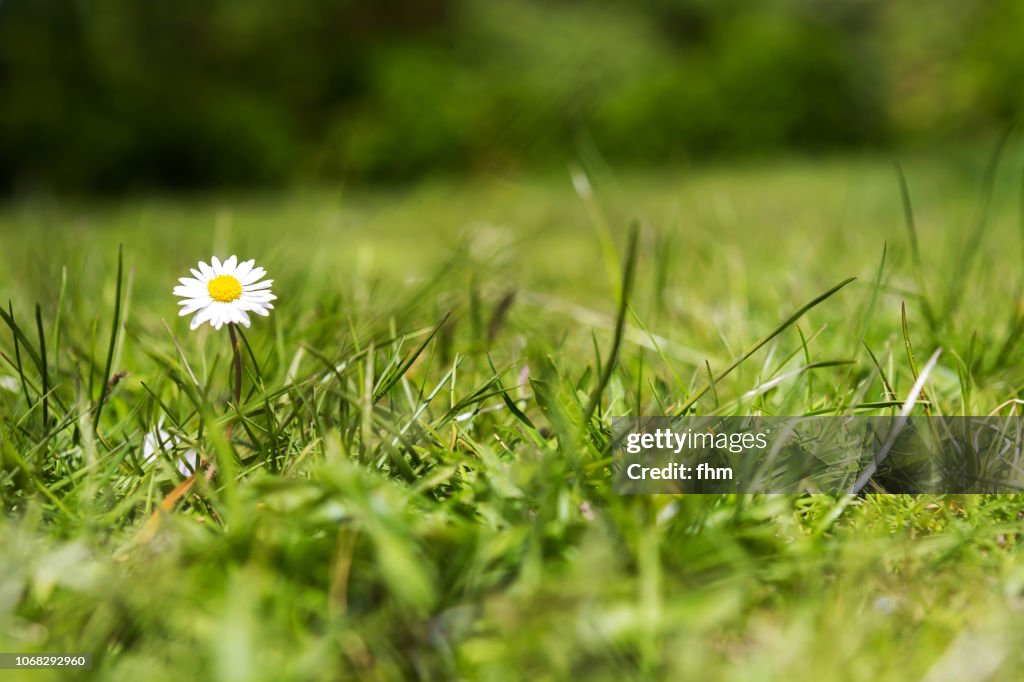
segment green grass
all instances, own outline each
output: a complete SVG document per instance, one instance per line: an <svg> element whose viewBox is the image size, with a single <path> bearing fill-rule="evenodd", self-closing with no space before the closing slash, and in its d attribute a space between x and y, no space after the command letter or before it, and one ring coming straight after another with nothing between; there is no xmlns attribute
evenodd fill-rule
<svg viewBox="0 0 1024 682"><path fill-rule="evenodd" d="M581 198L567 177L435 184L418 189L86 204L34 199L0 212L0 301L12 301L0 337L0 500L0 651L91 651L97 679L525 679L1018 679L1024 633L1024 507L1018 497L614 496L610 490L604 426L613 415L673 413L690 407L703 414L891 413L935 349L944 350L923 391L933 414L1010 414L1024 387L1020 151L1010 150L993 182L987 220L981 221L985 154L957 161L927 155L904 165L916 231L908 232L897 174L889 163L866 159L614 178L597 173ZM258 259L275 280L278 309L245 331L243 404L231 408L231 351L226 331L190 333L169 290L197 259L232 253ZM146 521L181 480L174 461L189 446L218 464L156 527ZM161 422L181 443L152 466L141 462L143 436ZM626 257L630 224L640 225L635 262ZM74 674L31 672L12 679L63 679ZM850 277L859 279L792 316Z"/></svg>

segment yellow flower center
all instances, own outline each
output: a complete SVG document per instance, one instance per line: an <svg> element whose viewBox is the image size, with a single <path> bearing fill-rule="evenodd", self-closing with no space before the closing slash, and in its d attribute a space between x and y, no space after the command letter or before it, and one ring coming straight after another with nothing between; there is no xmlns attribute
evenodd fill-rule
<svg viewBox="0 0 1024 682"><path fill-rule="evenodd" d="M224 302L230 302L239 298L242 293L242 287L240 282L234 277L230 275L221 275L211 279L208 283L208 290L209 294L214 300Z"/></svg>

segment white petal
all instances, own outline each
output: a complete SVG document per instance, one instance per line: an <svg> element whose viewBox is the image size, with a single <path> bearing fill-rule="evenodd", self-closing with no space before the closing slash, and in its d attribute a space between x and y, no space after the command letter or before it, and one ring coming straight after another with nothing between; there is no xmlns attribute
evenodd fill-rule
<svg viewBox="0 0 1024 682"><path fill-rule="evenodd" d="M213 310L210 322L213 327L219 330L224 324L225 313L222 302L213 306Z"/></svg>
<svg viewBox="0 0 1024 682"><path fill-rule="evenodd" d="M255 259L250 259L250 260L239 263L235 270L235 277L240 280L250 273L255 263Z"/></svg>
<svg viewBox="0 0 1024 682"><path fill-rule="evenodd" d="M143 464L150 464L155 460L159 451L175 447L176 438L161 429L156 432L150 432L145 435L143 445Z"/></svg>
<svg viewBox="0 0 1024 682"><path fill-rule="evenodd" d="M208 288L202 285L196 286L188 285L190 286L178 285L173 290L174 295L187 298L197 298L207 294L208 292Z"/></svg>
<svg viewBox="0 0 1024 682"><path fill-rule="evenodd" d="M236 307L233 302L225 302L221 304L220 319L221 325L228 324L235 321L235 311Z"/></svg>
<svg viewBox="0 0 1024 682"><path fill-rule="evenodd" d="M198 460L198 456L195 450L188 449L178 461L177 466L180 473L184 476L190 476L197 470Z"/></svg>
<svg viewBox="0 0 1024 682"><path fill-rule="evenodd" d="M201 261L197 264L203 276L208 280L214 278L216 274L213 268L203 261Z"/></svg>
<svg viewBox="0 0 1024 682"><path fill-rule="evenodd" d="M213 313L214 309L212 305L204 308L197 312L189 327L193 330L197 329L201 324L209 320Z"/></svg>
<svg viewBox="0 0 1024 682"><path fill-rule="evenodd" d="M189 286L203 286L203 284L200 280L192 278L184 277L180 277L179 281L182 285Z"/></svg>
<svg viewBox="0 0 1024 682"><path fill-rule="evenodd" d="M214 271L217 276L223 274L223 269L221 261L215 256L211 258L211 263Z"/></svg>
<svg viewBox="0 0 1024 682"><path fill-rule="evenodd" d="M266 311L270 310L269 304L253 304L246 307L246 310L265 316L266 316Z"/></svg>
<svg viewBox="0 0 1024 682"><path fill-rule="evenodd" d="M195 268L190 268L190 271L195 278L200 282L205 283L206 277L204 274Z"/></svg>
<svg viewBox="0 0 1024 682"><path fill-rule="evenodd" d="M265 269L261 267L254 267L244 278L240 278L240 282L244 285L254 283L266 275Z"/></svg>
<svg viewBox="0 0 1024 682"><path fill-rule="evenodd" d="M274 280L266 280L242 286L244 291L248 292L266 289L270 288L272 285Z"/></svg>
<svg viewBox="0 0 1024 682"><path fill-rule="evenodd" d="M237 315L238 321L248 329L251 325L250 316L242 309L237 309Z"/></svg>
<svg viewBox="0 0 1024 682"><path fill-rule="evenodd" d="M185 309L190 309L197 310L212 304L212 299L208 296L200 297L179 302L179 304Z"/></svg>
<svg viewBox="0 0 1024 682"><path fill-rule="evenodd" d="M147 433L144 438L143 447L143 463L148 463L155 458L157 446L156 440L153 433Z"/></svg>
<svg viewBox="0 0 1024 682"><path fill-rule="evenodd" d="M266 307L271 305L271 301L266 299L252 298L245 298L238 300L244 310L249 310L255 307Z"/></svg>
<svg viewBox="0 0 1024 682"><path fill-rule="evenodd" d="M179 316L186 316L204 307L206 304L199 302L194 302L183 306L179 312Z"/></svg>
<svg viewBox="0 0 1024 682"><path fill-rule="evenodd" d="M177 438L162 428L155 431L147 433L144 439L144 454L147 462L155 458L156 453L161 450L173 449L177 443Z"/></svg>
<svg viewBox="0 0 1024 682"><path fill-rule="evenodd" d="M258 291L256 292L247 292L242 294L241 300L260 302L268 302L276 299L276 296L268 291Z"/></svg>
<svg viewBox="0 0 1024 682"><path fill-rule="evenodd" d="M237 259L235 255L231 255L223 264L223 270L224 274L235 275L235 272L237 263Z"/></svg>

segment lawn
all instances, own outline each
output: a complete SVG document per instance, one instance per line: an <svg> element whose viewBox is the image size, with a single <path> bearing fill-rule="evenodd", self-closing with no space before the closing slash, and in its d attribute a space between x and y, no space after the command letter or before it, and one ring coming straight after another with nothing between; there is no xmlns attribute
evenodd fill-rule
<svg viewBox="0 0 1024 682"><path fill-rule="evenodd" d="M898 175L890 160L867 157L616 175L598 167L541 177L446 181L400 190L337 188L272 194L79 202L37 197L0 209L0 300L11 301L0 329L0 501L0 651L92 653L92 678L108 680L546 679L825 680L1017 680L1024 640L1024 505L1016 496L615 496L604 450L611 416L672 413L689 406L701 414L893 413L934 351L943 350L922 394L933 414L1013 414L1024 384L1024 243L1021 228L1021 149L1011 144L988 183L988 150L910 155L904 166L915 228L909 230ZM233 404L232 348L226 330L190 330L170 291L197 261L232 254L257 260L273 277L277 309L244 330L242 399ZM188 448L217 466L171 504L185 479L177 464ZM160 427L172 441L150 462L143 457L145 435ZM75 672L11 672L11 679L75 679ZM855 276L788 325L792 313Z"/></svg>

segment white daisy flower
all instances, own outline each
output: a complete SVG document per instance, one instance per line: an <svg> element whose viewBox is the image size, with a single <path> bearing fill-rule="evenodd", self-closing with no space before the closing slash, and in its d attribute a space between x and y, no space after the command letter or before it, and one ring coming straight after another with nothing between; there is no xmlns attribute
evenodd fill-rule
<svg viewBox="0 0 1024 682"><path fill-rule="evenodd" d="M262 267L254 267L254 259L238 263L236 256L232 255L223 262L213 256L210 266L201 260L191 271L193 277L180 277L181 285L175 287L173 293L181 298L179 315L184 316L195 313L190 326L195 331L203 322L209 322L215 329L219 329L226 323L237 323L250 327L249 311L267 317L276 297L270 290L273 280L261 280L267 273Z"/></svg>
<svg viewBox="0 0 1024 682"><path fill-rule="evenodd" d="M143 463L148 464L154 462L158 453L162 450L172 451L177 447L179 439L158 426L155 430L146 434L143 443ZM198 462L198 455L196 451L188 448L183 455L176 460L176 467L183 476L190 476L197 470Z"/></svg>

